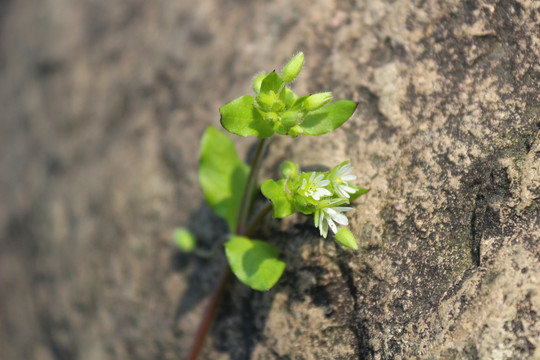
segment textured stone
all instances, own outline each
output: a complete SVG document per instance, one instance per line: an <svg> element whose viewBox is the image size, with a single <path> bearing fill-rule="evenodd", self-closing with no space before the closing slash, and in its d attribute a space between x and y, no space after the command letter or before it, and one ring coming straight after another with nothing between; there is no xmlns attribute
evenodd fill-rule
<svg viewBox="0 0 540 360"><path fill-rule="evenodd" d="M305 166L332 166L349 157L355 167L359 184L372 190L358 201L350 218L361 249L357 252L345 251L319 237L311 218L299 216L280 222L266 221L259 235L279 247L289 267L274 289L264 293L254 292L234 280L229 285L201 358L210 359L393 359L419 358L516 359L540 358L540 40L540 7L537 1L316 1L107 1L0 1L0 359L176 359L185 356L206 302L224 265L223 256L209 262L178 254L170 241L171 228L186 224L207 247L226 229L204 204L196 173L199 139L207 124L219 125L218 107L250 90L250 78L259 71L282 66L297 50L306 53L305 68L293 86L299 92L333 91L334 97L358 100L359 108L351 120L331 135L274 140L262 175L277 178L277 167L286 158ZM240 152L247 154L253 139L237 139Z"/></svg>

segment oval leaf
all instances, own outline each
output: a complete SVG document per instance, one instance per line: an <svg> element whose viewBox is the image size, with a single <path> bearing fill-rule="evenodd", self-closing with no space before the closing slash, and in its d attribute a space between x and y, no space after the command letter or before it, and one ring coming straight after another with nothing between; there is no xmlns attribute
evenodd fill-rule
<svg viewBox="0 0 540 360"><path fill-rule="evenodd" d="M249 171L249 166L243 162L237 155L232 141L224 134L213 127L209 127L203 135L201 145L201 153L199 165L199 181L203 189L206 201L215 213L223 218L228 222L231 232L235 231L238 214L245 185Z"/></svg>
<svg viewBox="0 0 540 360"><path fill-rule="evenodd" d="M263 291L270 289L280 278L285 268L285 263L278 259L279 253L277 248L265 242L257 240L252 240L248 238L239 236L233 236L225 245L226 255L232 271L240 281L256 290Z"/></svg>
<svg viewBox="0 0 540 360"><path fill-rule="evenodd" d="M345 100L341 100L316 110L308 113L305 117L305 119L301 126L303 129L305 134L314 136L328 133L334 130L340 126L352 116L357 106L356 102Z"/></svg>
<svg viewBox="0 0 540 360"><path fill-rule="evenodd" d="M175 243L182 251L187 252L191 252L195 249L196 245L196 240L192 233L187 230L183 228L176 228L173 233L173 239Z"/></svg>
<svg viewBox="0 0 540 360"><path fill-rule="evenodd" d="M273 218L284 218L294 213L295 207L292 199L285 190L285 181L287 180L283 179L278 181L268 180L263 183L261 187L261 191L265 197L269 199L272 203L273 207Z"/></svg>
<svg viewBox="0 0 540 360"><path fill-rule="evenodd" d="M256 136L260 138L270 137L274 132L270 126L263 120L259 111L253 106L254 102L254 97L246 95L238 98L223 106L219 109L221 116L221 125L228 131L232 133L243 137L250 136Z"/></svg>

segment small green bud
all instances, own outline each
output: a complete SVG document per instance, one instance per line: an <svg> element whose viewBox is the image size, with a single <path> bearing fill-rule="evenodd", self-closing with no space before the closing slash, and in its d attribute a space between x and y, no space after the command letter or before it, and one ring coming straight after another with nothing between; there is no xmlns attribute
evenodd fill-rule
<svg viewBox="0 0 540 360"><path fill-rule="evenodd" d="M288 134L293 138L297 137L298 135L303 133L303 129L298 125L296 125L289 129Z"/></svg>
<svg viewBox="0 0 540 360"><path fill-rule="evenodd" d="M279 117L277 113L273 112L269 112L264 114L264 118L267 123L271 126L273 126L279 121Z"/></svg>
<svg viewBox="0 0 540 360"><path fill-rule="evenodd" d="M264 109L267 110L271 109L272 106L276 100L276 94L272 91L271 91L267 93L261 93L256 96L256 101L259 106Z"/></svg>
<svg viewBox="0 0 540 360"><path fill-rule="evenodd" d="M296 210L302 213L307 215L312 214L314 211L315 213L317 201L308 198L299 193L297 193L294 197L294 199L293 199Z"/></svg>
<svg viewBox="0 0 540 360"><path fill-rule="evenodd" d="M301 70L303 65L304 58L304 54L301 52L299 52L287 63L283 69L282 73L282 77L285 82L291 82L297 77Z"/></svg>
<svg viewBox="0 0 540 360"><path fill-rule="evenodd" d="M318 109L333 99L332 94L329 92L325 92L321 93L318 93L311 95L305 100L303 104L305 109L309 111L313 111Z"/></svg>
<svg viewBox="0 0 540 360"><path fill-rule="evenodd" d="M281 119L282 123L286 128L290 128L298 124L298 112L296 111L288 111L281 114Z"/></svg>
<svg viewBox="0 0 540 360"><path fill-rule="evenodd" d="M260 90L262 81L266 77L266 73L265 72L261 72L257 74L253 81L252 87L253 87L254 92L258 94Z"/></svg>
<svg viewBox="0 0 540 360"><path fill-rule="evenodd" d="M287 161L282 164L281 169L281 173L283 177L283 178L294 177L298 176L299 172L299 170L297 166L294 162L288 161Z"/></svg>
<svg viewBox="0 0 540 360"><path fill-rule="evenodd" d="M282 93L282 97L283 97L282 101L284 101L286 108L288 108L292 107L295 102L297 98L296 94L291 90L289 88L285 87Z"/></svg>
<svg viewBox="0 0 540 360"><path fill-rule="evenodd" d="M196 245L196 240L194 236L187 230L183 228L176 228L173 233L173 238L175 243L182 251L187 252L191 252L195 249Z"/></svg>
<svg viewBox="0 0 540 360"><path fill-rule="evenodd" d="M350 230L346 228L340 228L336 234L336 241L343 246L344 246L353 250L357 250L358 246L356 240L354 236Z"/></svg>
<svg viewBox="0 0 540 360"><path fill-rule="evenodd" d="M282 121L278 121L274 123L272 127L274 131L281 135L286 135L288 130L286 127L285 128L281 122Z"/></svg>
<svg viewBox="0 0 540 360"><path fill-rule="evenodd" d="M285 109L285 105L281 100L276 100L272 106L272 111L276 112L280 112L284 110Z"/></svg>

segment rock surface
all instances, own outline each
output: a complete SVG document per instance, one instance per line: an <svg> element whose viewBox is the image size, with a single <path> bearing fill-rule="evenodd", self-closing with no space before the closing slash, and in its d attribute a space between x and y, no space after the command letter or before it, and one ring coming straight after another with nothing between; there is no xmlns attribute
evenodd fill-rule
<svg viewBox="0 0 540 360"><path fill-rule="evenodd" d="M335 96L360 102L355 116L333 135L274 140L267 160L264 176L275 177L279 162L289 158L303 165L331 166L350 157L361 184L372 190L357 202L350 226L359 240L361 252L345 251L320 238L307 217L265 224L260 235L279 247L288 266L284 276L271 292L255 293L236 281L230 283L201 359L398 359L402 358L509 359L540 358L540 5L534 1L327 1L104 1L0 1L0 359L177 359L185 356L209 294L216 285L224 260L205 261L178 254L170 244L170 229L185 224L208 246L224 231L224 223L206 208L196 177L199 138L207 125L219 125L218 107L248 91L253 74L282 65L295 51L304 50L307 65L293 87L300 92L332 91ZM239 152L247 153L253 139L238 139Z"/></svg>

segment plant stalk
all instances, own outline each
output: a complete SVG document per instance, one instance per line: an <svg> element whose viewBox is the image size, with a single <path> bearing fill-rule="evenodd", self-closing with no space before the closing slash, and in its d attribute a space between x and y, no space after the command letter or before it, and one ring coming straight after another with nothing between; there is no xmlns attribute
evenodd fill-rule
<svg viewBox="0 0 540 360"><path fill-rule="evenodd" d="M250 171L245 185L239 212L235 234L243 236L251 236L256 230L258 226L271 209L271 204L269 203L259 212L247 227L247 216L252 204L252 200L254 192L254 188L261 165L263 157L269 142L269 138L265 139L259 139L255 154L251 164ZM224 293L224 291L232 273L228 264L226 264L218 286L211 298L206 308L202 319L199 325L188 356L187 360L196 360L198 356L211 325L219 303Z"/></svg>
<svg viewBox="0 0 540 360"><path fill-rule="evenodd" d="M254 189L264 154L268 145L269 139L267 138L259 139L259 141L251 165L249 174L245 186L237 221L236 234L240 235L244 234L247 216L251 206Z"/></svg>

